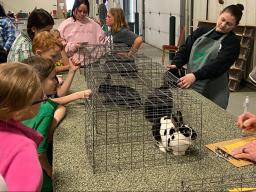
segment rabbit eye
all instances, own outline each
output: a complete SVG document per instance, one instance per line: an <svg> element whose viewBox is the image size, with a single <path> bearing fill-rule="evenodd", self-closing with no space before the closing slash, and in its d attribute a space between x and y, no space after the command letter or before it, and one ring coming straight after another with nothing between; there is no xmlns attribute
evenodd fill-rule
<svg viewBox="0 0 256 192"><path fill-rule="evenodd" d="M187 127L183 127L179 129L180 133L181 133L186 137L190 137L192 132L190 128Z"/></svg>
<svg viewBox="0 0 256 192"><path fill-rule="evenodd" d="M173 135L175 131L174 129L170 129L169 135Z"/></svg>

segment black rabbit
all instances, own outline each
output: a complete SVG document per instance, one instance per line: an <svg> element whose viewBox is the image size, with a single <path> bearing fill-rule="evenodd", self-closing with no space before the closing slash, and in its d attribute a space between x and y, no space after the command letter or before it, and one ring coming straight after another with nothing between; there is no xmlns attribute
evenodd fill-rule
<svg viewBox="0 0 256 192"><path fill-rule="evenodd" d="M167 116L172 113L173 103L172 94L169 88L164 86L161 87L156 89L155 89L146 99L144 107L145 117L148 121L153 122L158 119L164 116Z"/></svg>
<svg viewBox="0 0 256 192"><path fill-rule="evenodd" d="M104 83L100 84L98 91L100 93L102 93L105 99L104 103L106 104L110 104L114 103L121 106L126 106L130 108L132 108L137 107L141 105L141 98L138 92L134 89L130 87L121 85L111 85L110 81L111 79L111 77L109 73L106 78Z"/></svg>

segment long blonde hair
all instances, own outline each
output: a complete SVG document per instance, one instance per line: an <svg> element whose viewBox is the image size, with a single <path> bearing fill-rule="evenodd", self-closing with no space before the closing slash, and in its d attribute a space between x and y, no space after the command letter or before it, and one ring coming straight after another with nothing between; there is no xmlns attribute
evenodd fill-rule
<svg viewBox="0 0 256 192"><path fill-rule="evenodd" d="M128 25L125 19L125 16L123 10L120 8L111 8L109 11L109 12L114 18L114 23L112 27L111 26L111 31L117 33L115 32L119 32L122 27L128 28Z"/></svg>
<svg viewBox="0 0 256 192"><path fill-rule="evenodd" d="M19 63L4 63L0 65L0 91L1 89L0 96L0 119L4 120L10 118L10 114L24 109L31 105L35 96L38 92L41 87L41 84L36 71L30 66L25 64Z"/></svg>

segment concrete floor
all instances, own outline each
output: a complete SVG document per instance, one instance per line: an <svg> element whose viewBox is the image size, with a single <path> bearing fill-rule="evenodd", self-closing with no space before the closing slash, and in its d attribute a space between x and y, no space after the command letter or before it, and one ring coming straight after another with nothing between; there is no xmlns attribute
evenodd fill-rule
<svg viewBox="0 0 256 192"><path fill-rule="evenodd" d="M249 96L249 104L248 111L252 112L256 114L256 87L255 87L249 83L243 83L241 86L239 91L235 92L231 92L230 95L229 104L227 110L230 113L235 116L237 116L242 113L243 113L244 109L243 108L243 104L246 96ZM150 45L144 43L141 48L140 51L142 53L146 54L146 55L151 57L153 60L161 62L162 58L162 52L160 49L153 47Z"/></svg>

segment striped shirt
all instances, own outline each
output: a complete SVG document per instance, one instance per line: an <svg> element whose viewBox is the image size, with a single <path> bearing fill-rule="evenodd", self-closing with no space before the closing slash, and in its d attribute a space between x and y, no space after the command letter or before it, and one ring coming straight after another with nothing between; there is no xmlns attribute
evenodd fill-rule
<svg viewBox="0 0 256 192"><path fill-rule="evenodd" d="M7 52L10 49L16 37L15 35L16 33L15 27L11 19L7 17L0 17L0 47L6 50Z"/></svg>
<svg viewBox="0 0 256 192"><path fill-rule="evenodd" d="M12 62L14 61L21 62L29 57L33 55L32 48L32 41L26 32L21 32L17 38L15 40L12 46L8 55L7 62Z"/></svg>

